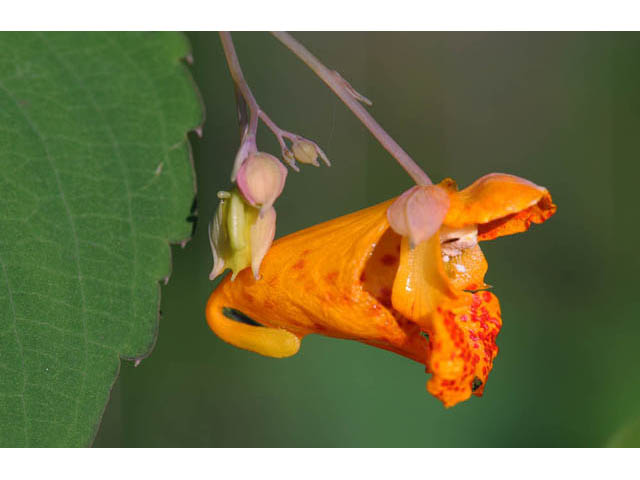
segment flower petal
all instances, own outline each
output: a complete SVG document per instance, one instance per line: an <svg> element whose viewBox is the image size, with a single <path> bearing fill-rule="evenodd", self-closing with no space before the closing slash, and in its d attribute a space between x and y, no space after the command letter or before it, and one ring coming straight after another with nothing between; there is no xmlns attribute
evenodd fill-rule
<svg viewBox="0 0 640 480"><path fill-rule="evenodd" d="M447 256L446 261L443 260L445 270L453 287L459 290L471 290L473 291L488 288L484 281L484 277L488 269L488 265L481 248L477 245L462 250L460 254L456 256Z"/></svg>
<svg viewBox="0 0 640 480"><path fill-rule="evenodd" d="M493 173L480 178L468 187L458 192L450 192L451 205L443 222L447 227L458 228L473 224L478 225L478 240L489 240L497 237L526 231L532 223L542 223L554 214L557 208L552 202L551 196L546 188L537 185L529 181L516 176L498 173Z"/></svg>
<svg viewBox="0 0 640 480"><path fill-rule="evenodd" d="M226 226L226 222L228 205L228 201L224 198L220 198L220 202L213 219L210 223L208 231L211 250L213 258L213 267L209 277L212 280L224 271L225 265L225 257L229 255L230 246Z"/></svg>
<svg viewBox="0 0 640 480"><path fill-rule="evenodd" d="M430 327L430 316L443 301L455 299L457 295L451 285L443 267L441 256L439 236L434 235L429 239L411 248L409 238L402 237L399 266L393 283L392 300L393 308L409 319L417 323L426 330Z"/></svg>
<svg viewBox="0 0 640 480"><path fill-rule="evenodd" d="M452 302L439 308L433 317L433 325L430 334L431 351L427 362L428 369L433 375L427 384L428 391L441 400L447 408L469 398L473 394L481 397L498 350L495 341L502 324L498 298L486 291L465 295L463 301Z"/></svg>

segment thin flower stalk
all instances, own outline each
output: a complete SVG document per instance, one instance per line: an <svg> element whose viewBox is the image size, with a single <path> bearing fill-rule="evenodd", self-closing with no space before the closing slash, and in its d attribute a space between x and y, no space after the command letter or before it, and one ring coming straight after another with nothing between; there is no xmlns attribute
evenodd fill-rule
<svg viewBox="0 0 640 480"><path fill-rule="evenodd" d="M427 186L433 183L429 177L404 150L378 123L366 109L362 106L361 102L371 106L371 102L367 98L359 94L337 71L329 69L323 64L299 42L286 32L271 32L273 36L286 46L312 70L343 102L355 115L418 185Z"/></svg>
<svg viewBox="0 0 640 480"><path fill-rule="evenodd" d="M316 143L308 139L279 127L259 105L244 77L232 39L230 32L220 32L220 37L230 73L239 96L238 101L238 108L242 134L241 144L235 159L231 180L235 182L237 173L242 163L249 154L257 152L257 131L259 120L263 121L276 137L281 148L282 157L293 170L299 171L294 154L284 140L289 140L292 144L298 142L306 142L313 145L327 166L331 165L326 155ZM247 108L249 112L248 117L244 112Z"/></svg>

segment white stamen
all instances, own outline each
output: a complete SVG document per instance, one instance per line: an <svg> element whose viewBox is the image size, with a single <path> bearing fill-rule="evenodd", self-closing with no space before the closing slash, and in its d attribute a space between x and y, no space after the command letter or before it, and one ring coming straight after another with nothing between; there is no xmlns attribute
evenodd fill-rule
<svg viewBox="0 0 640 480"><path fill-rule="evenodd" d="M441 227L440 234L441 248L442 254L451 257L457 257L465 250L474 246L477 244L477 226L473 225L457 229L453 229L445 226Z"/></svg>

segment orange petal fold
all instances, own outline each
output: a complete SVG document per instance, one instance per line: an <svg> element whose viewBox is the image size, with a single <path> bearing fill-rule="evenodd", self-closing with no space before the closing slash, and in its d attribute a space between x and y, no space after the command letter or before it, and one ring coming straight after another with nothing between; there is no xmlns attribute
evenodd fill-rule
<svg viewBox="0 0 640 480"><path fill-rule="evenodd" d="M478 225L478 240L487 240L528 230L532 223L542 223L554 214L557 208L553 203L548 190L529 181L513 175L498 173L492 173L482 177L466 188L460 191L450 191L450 207L443 223L449 227L458 228L473 224Z"/></svg>

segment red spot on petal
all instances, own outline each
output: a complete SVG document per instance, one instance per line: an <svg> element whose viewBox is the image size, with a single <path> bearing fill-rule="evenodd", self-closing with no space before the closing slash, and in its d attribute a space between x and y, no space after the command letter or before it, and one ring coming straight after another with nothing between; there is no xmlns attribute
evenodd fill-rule
<svg viewBox="0 0 640 480"><path fill-rule="evenodd" d="M392 293L391 289L387 287L382 287L380 291L380 293L378 299L381 304L388 309L392 307L391 299Z"/></svg>
<svg viewBox="0 0 640 480"><path fill-rule="evenodd" d="M398 260L397 256L386 254L380 259L381 263L387 266L392 266L396 264Z"/></svg>

